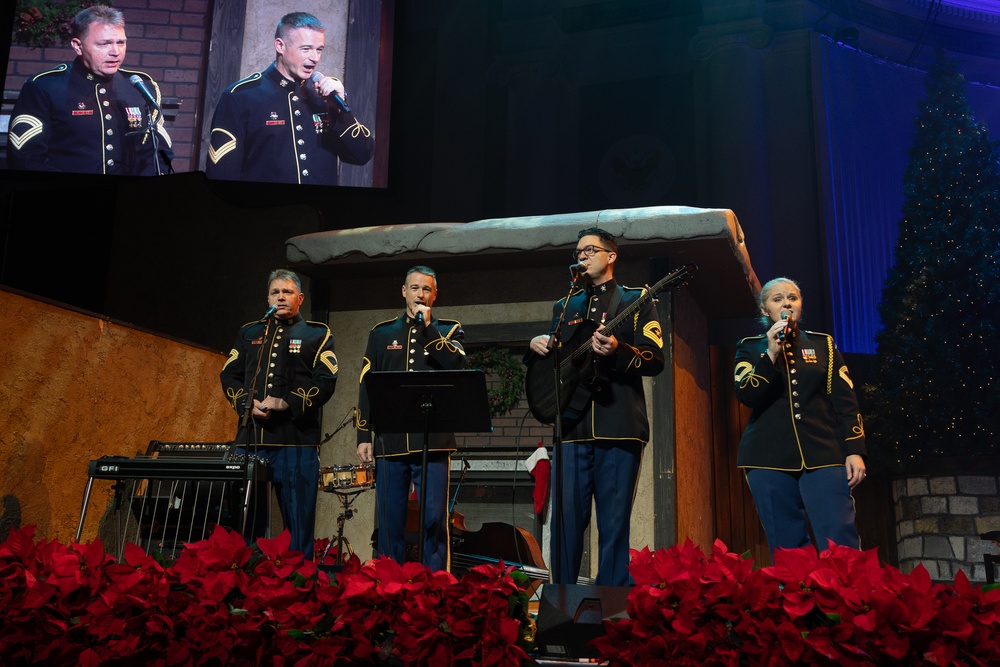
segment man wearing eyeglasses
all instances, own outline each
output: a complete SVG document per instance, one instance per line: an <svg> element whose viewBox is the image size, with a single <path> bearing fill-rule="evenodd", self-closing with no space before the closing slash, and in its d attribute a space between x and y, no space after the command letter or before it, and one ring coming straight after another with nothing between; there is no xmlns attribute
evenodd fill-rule
<svg viewBox="0 0 1000 667"><path fill-rule="evenodd" d="M643 305L634 317L628 317L612 332L601 327L641 297L645 289L619 286L613 277L619 249L615 237L597 227L580 231L572 259L579 264L584 287L571 295L566 310L560 353L564 360L575 349L588 348L594 360L595 378L579 387L570 404L580 408L563 416L563 444L557 452L552 471L554 493L556 470L562 465L561 514L562 531L551 536L551 557L556 575L551 583L576 583L582 561L585 529L590 525L592 501L595 505L598 536L598 567L596 585L629 585L630 518L643 449L649 436L642 377L658 375L664 368L662 332L653 300ZM549 355L549 333L531 339L530 348L537 355ZM564 309L562 299L553 306L553 327Z"/></svg>

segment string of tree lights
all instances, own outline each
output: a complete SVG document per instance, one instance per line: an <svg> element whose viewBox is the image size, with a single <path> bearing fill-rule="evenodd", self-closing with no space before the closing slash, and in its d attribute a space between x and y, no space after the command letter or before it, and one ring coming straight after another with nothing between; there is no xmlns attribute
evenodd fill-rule
<svg viewBox="0 0 1000 667"><path fill-rule="evenodd" d="M991 348L1000 328L1000 241L1000 155L984 124L977 122L965 94L965 82L954 62L940 54L927 77L926 94L916 121L917 129L904 182L904 200L894 264L884 286L879 311L884 327L877 337L877 379L865 390L868 397L868 431L875 446L902 468L937 457L1000 454L1000 389L997 385L999 359Z"/></svg>

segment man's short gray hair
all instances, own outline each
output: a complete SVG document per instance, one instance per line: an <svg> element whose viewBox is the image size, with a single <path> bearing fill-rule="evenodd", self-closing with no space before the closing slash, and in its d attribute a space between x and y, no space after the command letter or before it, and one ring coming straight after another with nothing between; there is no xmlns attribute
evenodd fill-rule
<svg viewBox="0 0 1000 667"><path fill-rule="evenodd" d="M295 12L284 15L280 20L275 33L275 39L285 39L290 31L294 29L307 28L319 32L325 32L325 28L319 19L313 15L305 12Z"/></svg>
<svg viewBox="0 0 1000 667"><path fill-rule="evenodd" d="M270 273L267 284L269 290L274 280L288 280L294 282L301 294L302 290L302 286L300 278L295 272L285 269L276 269Z"/></svg>
<svg viewBox="0 0 1000 667"><path fill-rule="evenodd" d="M79 39L83 39L92 24L109 25L124 29L124 14L119 10L106 5L95 5L79 11L71 21L71 37Z"/></svg>

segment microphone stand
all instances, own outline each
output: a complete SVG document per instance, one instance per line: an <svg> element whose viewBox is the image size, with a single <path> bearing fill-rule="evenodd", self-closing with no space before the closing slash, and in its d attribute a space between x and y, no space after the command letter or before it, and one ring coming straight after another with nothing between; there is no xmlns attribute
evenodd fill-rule
<svg viewBox="0 0 1000 667"><path fill-rule="evenodd" d="M155 127L151 105L147 102L145 106L147 121L146 128L142 130L137 130L127 133L126 136L131 136L139 134L149 134L151 140L152 150L152 154L157 176L162 176L162 170L160 165L158 139Z"/></svg>
<svg viewBox="0 0 1000 667"><path fill-rule="evenodd" d="M562 517L562 499L564 459L562 455L563 434L562 411L562 380L560 350L562 331L570 298L576 288L581 272L571 269L572 278L567 295L563 302L563 307L551 331L548 345L549 353L553 355L554 397L556 407L553 423L553 452L556 464L553 488L552 524L553 544L558 545L558 552L552 554L550 573L551 583L559 583L563 575L563 560L566 549L566 538Z"/></svg>
<svg viewBox="0 0 1000 667"><path fill-rule="evenodd" d="M252 442L251 433L251 428L254 423L252 417L253 403L255 398L257 382L260 372L267 339L272 319L269 314L264 323L264 329L261 339L261 344L251 384L247 402L240 420L239 429L244 431L246 442L244 446L246 454L245 459L243 485L245 502L240 511L239 523L241 524L241 533L246 539L246 527L250 496L250 478L251 446L256 454L257 443ZM256 496L256 489L252 495ZM270 520L269 512L267 520ZM256 501L253 506L256 508Z"/></svg>

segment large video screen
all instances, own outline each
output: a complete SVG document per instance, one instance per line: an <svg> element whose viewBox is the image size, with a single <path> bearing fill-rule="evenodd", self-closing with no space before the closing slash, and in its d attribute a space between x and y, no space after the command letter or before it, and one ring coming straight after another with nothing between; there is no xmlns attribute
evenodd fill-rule
<svg viewBox="0 0 1000 667"><path fill-rule="evenodd" d="M149 176L201 170L215 180L381 188L387 186L387 170L394 0L308 0L285 6L264 0L152 4L148 9L116 7L124 18L121 27L97 19L86 29L83 39L71 39L70 19L80 10L93 4L114 4L114 0L17 0L14 8L0 122L0 169ZM320 23L299 15L296 26L276 40L278 23L290 12L308 13Z"/></svg>

